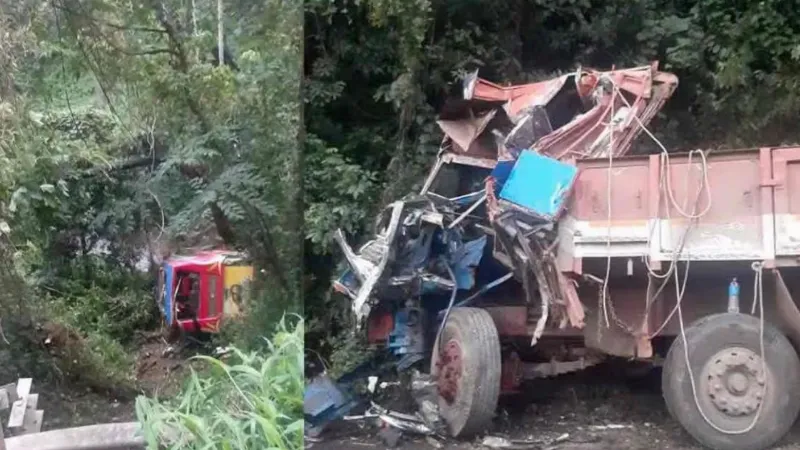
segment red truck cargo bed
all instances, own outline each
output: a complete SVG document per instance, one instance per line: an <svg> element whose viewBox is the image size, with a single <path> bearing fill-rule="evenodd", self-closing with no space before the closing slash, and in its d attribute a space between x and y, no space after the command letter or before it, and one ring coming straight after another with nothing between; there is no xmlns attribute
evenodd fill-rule
<svg viewBox="0 0 800 450"><path fill-rule="evenodd" d="M688 153L669 157L669 165L661 155L616 158L610 168L608 159L579 160L577 164L580 170L576 186L565 217L561 222L560 261L562 270L580 273L583 258L630 257L647 256L653 264L671 260L689 220L679 212L667 197L662 169L666 168L674 201L686 212L692 211L703 174L701 159L696 153L689 162ZM767 267L797 265L800 254L800 146L750 150L709 152L707 158L708 187L711 201L711 207L692 229L679 256L680 260L709 261L762 260ZM702 192L696 211L701 212L709 207L706 192ZM608 193L609 172L611 176L611 202ZM609 205L611 221L609 229Z"/></svg>

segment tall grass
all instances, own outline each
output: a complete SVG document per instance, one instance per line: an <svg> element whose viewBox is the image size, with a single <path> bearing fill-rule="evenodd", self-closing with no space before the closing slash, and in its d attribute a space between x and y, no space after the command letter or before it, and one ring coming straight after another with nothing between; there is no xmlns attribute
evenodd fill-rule
<svg viewBox="0 0 800 450"><path fill-rule="evenodd" d="M303 421L302 410L304 386L303 361L303 346L304 328L302 320L289 326L285 316L270 340L266 339L265 350L248 353L234 350L230 360L225 362L209 357L195 357L203 362L206 370L192 371L182 392L175 398L166 402L144 397L137 398L136 410L149 449L216 450L248 450L253 449L298 450L303 448Z"/></svg>

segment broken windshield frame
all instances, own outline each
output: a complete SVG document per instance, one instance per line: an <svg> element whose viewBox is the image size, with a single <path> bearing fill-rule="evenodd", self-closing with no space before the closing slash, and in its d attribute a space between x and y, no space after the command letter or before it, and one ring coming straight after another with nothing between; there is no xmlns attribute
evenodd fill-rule
<svg viewBox="0 0 800 450"><path fill-rule="evenodd" d="M440 155L431 170L420 192L420 196L433 196L451 200L464 198L464 200L473 195L480 195L485 189L485 180L490 174L497 161L487 159L446 153Z"/></svg>

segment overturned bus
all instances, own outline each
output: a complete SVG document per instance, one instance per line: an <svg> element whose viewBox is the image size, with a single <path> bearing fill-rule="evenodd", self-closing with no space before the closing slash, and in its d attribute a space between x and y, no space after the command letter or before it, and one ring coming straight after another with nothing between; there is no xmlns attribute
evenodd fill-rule
<svg viewBox="0 0 800 450"><path fill-rule="evenodd" d="M165 260L160 269L157 290L157 302L168 331L169 340L175 340L184 334L216 334L225 320L234 318L242 314L244 290L253 277L253 268L246 256L237 252L222 250L206 250L187 255L176 255Z"/></svg>

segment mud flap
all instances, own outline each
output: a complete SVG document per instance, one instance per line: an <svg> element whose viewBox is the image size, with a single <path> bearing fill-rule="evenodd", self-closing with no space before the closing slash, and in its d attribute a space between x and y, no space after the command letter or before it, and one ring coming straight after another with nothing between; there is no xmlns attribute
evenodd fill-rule
<svg viewBox="0 0 800 450"><path fill-rule="evenodd" d="M777 324L781 330L789 339L797 351L800 351L800 311L794 301L787 287L779 270L773 270L775 283L775 296L778 315Z"/></svg>
<svg viewBox="0 0 800 450"><path fill-rule="evenodd" d="M583 332L586 347L591 349L600 351L609 355L627 358L646 358L652 356L652 347L649 340L642 341L631 334L612 321L607 328L601 317L598 318L598 312L593 310L587 314L586 325Z"/></svg>

